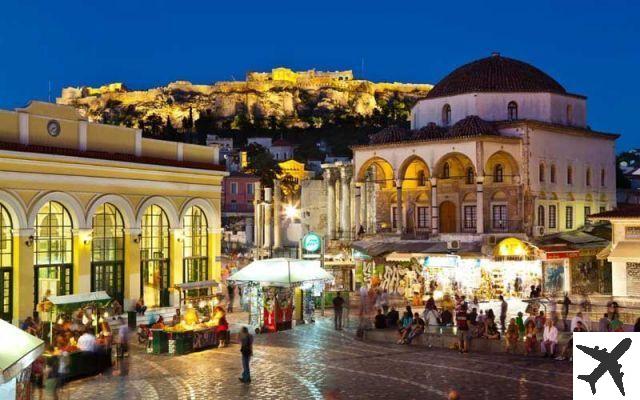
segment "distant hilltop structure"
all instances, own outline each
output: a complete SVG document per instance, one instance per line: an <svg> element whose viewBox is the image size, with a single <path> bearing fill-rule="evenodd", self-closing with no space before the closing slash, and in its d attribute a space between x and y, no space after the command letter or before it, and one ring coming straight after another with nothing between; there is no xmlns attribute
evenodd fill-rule
<svg viewBox="0 0 640 400"><path fill-rule="evenodd" d="M144 90L129 90L124 83L117 82L95 87L68 87L63 89L57 103L75 106L91 120L119 122L115 117L125 108L132 118L125 118L127 124L156 114L164 120L171 119L172 123L179 126L190 110L195 113L209 112L215 120L229 122L241 114L251 120L275 118L290 126L304 127L319 119L331 119L334 113L368 116L392 98L410 107L429 92L433 85L392 82L373 82L355 78L352 70L338 71L294 71L288 68L280 67L267 72L248 72L245 81L223 81L210 84L194 84L188 81L175 81L165 86Z"/></svg>

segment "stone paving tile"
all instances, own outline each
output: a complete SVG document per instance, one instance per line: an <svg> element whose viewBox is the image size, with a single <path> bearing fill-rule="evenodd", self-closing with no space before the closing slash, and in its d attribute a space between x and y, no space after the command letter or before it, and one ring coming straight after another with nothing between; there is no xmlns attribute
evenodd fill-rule
<svg viewBox="0 0 640 400"><path fill-rule="evenodd" d="M449 390L454 388L460 392L463 399L570 399L572 386L571 365L535 357L528 358L501 354L461 354L443 349L428 349L357 341L352 326L343 331L334 331L329 319L320 319L317 324L298 326L294 330L274 334L256 335L251 384L241 384L237 379L241 372L239 348L235 343L224 349L215 349L176 357L148 355L140 345L132 345L129 373L125 376L102 375L73 382L67 385L64 398L113 400L144 399L315 399L334 398L339 399L394 398L411 399L444 399Z"/></svg>

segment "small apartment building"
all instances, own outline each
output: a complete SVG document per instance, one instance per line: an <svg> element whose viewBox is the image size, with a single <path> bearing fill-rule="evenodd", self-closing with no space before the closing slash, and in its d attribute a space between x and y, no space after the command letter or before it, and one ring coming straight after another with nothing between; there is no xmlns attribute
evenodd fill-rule
<svg viewBox="0 0 640 400"><path fill-rule="evenodd" d="M141 296L149 307L177 305L177 294L169 289L177 283L220 278L221 206L221 182L227 174L219 163L218 148L142 138L142 130L88 122L74 107L34 101L27 106L13 111L0 110L0 278L0 318L16 322L33 314L44 297L104 290L128 309Z"/></svg>

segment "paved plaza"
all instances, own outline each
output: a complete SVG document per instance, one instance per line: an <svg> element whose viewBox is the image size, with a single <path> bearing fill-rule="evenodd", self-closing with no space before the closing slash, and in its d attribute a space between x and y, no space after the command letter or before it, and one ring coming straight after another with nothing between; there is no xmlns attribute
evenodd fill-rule
<svg viewBox="0 0 640 400"><path fill-rule="evenodd" d="M239 399L360 399L364 398L443 399L451 389L459 390L462 399L570 399L572 387L571 364L536 357L528 358L498 354L472 354L462 355L450 350L417 348L357 341L351 326L340 332L333 331L330 319L322 319L315 324L300 326L290 331L256 336L251 384L243 384L238 381L241 371L239 347L236 343L226 348L209 350L182 356L162 356L145 354L143 347L136 344L132 349L128 376L119 376L111 373L70 383L65 389L62 398L80 399Z"/></svg>

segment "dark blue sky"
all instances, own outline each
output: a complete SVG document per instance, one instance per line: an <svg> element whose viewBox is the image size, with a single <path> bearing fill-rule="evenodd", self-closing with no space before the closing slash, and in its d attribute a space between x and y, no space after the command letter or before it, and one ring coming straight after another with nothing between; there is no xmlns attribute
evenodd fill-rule
<svg viewBox="0 0 640 400"><path fill-rule="evenodd" d="M504 2L462 1L288 1L141 1L132 0L86 1L25 1L3 0L0 14L0 108L23 106L30 99L47 99L49 80L54 98L65 85L98 85L113 81L122 81L132 88L149 88L180 79L200 83L243 78L248 70L267 70L275 66L287 66L297 69L352 69L360 77L362 60L365 79L434 83L455 67L498 50L504 55L532 63L554 77L570 91L588 96L588 119L592 128L622 134L618 149L640 147L637 129L640 58L640 1L514 1Z"/></svg>

